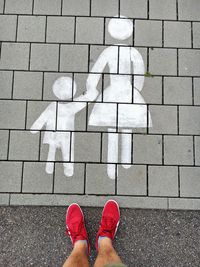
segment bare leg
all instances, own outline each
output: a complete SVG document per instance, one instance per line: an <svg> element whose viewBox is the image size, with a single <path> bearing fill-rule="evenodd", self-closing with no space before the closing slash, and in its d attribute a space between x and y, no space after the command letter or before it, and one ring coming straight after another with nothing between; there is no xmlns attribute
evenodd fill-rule
<svg viewBox="0 0 200 267"><path fill-rule="evenodd" d="M56 161L55 160L56 147L51 145L50 143L49 147L48 158L47 156L46 171L47 173L52 174L54 169L54 163L52 161ZM52 162L49 162L47 161L51 161Z"/></svg>
<svg viewBox="0 0 200 267"><path fill-rule="evenodd" d="M65 262L63 266L64 267L89 267L89 265L87 253L87 245L84 243L80 241L77 241L75 244L73 249L70 255L66 261Z"/></svg>
<svg viewBox="0 0 200 267"><path fill-rule="evenodd" d="M99 246L99 250L97 258L95 262L94 267L103 267L107 264L116 263L122 263L121 259L120 258L117 254L112 245L112 241L108 238L103 238L100 242Z"/></svg>
<svg viewBox="0 0 200 267"><path fill-rule="evenodd" d="M118 135L117 133L108 133L108 151L107 158L108 162L115 163L117 163L118 159ZM115 179L115 164L107 164L107 173L110 179ZM109 132L115 131L114 130L114 129L108 129Z"/></svg>
<svg viewBox="0 0 200 267"><path fill-rule="evenodd" d="M132 131L127 129L123 129L122 131L122 135L121 136L122 140L121 157L121 162L123 163L127 163L123 165L122 166L126 169L127 169L131 167L131 157L132 141L132 137L131 133ZM125 133L123 135L123 132L127 132Z"/></svg>
<svg viewBox="0 0 200 267"><path fill-rule="evenodd" d="M73 153L74 147L74 143L73 145L74 139L72 138L73 135L69 133L65 136L65 141L64 139L61 148L63 159L65 161L69 161L70 157L69 158L70 152L70 140L72 137L71 143L71 161L75 160L74 159L74 155L73 157L74 151ZM64 171L65 176L69 176L67 177L73 176L74 170L74 164L72 163L67 163L65 162L63 163Z"/></svg>

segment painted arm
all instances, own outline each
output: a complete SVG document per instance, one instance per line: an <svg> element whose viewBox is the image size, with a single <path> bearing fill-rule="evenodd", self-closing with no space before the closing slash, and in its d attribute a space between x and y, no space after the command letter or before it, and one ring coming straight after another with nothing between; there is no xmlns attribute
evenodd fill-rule
<svg viewBox="0 0 200 267"><path fill-rule="evenodd" d="M143 87L144 83L144 77L145 71L144 62L142 57L138 50L137 50L134 48L132 48L131 51L131 60L133 63L133 71L136 76L134 76L134 88L138 90L139 91L141 91ZM139 74L140 76L137 75Z"/></svg>
<svg viewBox="0 0 200 267"><path fill-rule="evenodd" d="M51 110L52 106L52 104L50 104L43 112L39 117L33 124L31 127L31 133L34 134L38 132L38 131L42 129L47 122L49 118L49 111Z"/></svg>

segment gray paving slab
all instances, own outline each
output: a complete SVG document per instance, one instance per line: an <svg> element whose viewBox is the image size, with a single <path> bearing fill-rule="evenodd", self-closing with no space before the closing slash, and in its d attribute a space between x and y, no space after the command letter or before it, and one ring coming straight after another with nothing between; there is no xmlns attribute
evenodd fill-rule
<svg viewBox="0 0 200 267"><path fill-rule="evenodd" d="M74 147L74 154L76 158L75 158L77 162L100 162L100 151L101 137L100 133L94 133L84 132L80 133L78 132L74 134L74 138L75 142Z"/></svg>
<svg viewBox="0 0 200 267"><path fill-rule="evenodd" d="M192 27L193 33L193 47L196 48L200 48L200 23L198 22L193 22L192 26L193 28Z"/></svg>
<svg viewBox="0 0 200 267"><path fill-rule="evenodd" d="M192 99L193 95L192 88L192 78L186 77L164 77L164 104L186 105L192 105Z"/></svg>
<svg viewBox="0 0 200 267"><path fill-rule="evenodd" d="M181 134L195 134L199 135L200 133L200 123L199 119L200 113L200 107L192 107L186 106L182 106L180 107L179 108L179 130Z"/></svg>
<svg viewBox="0 0 200 267"><path fill-rule="evenodd" d="M139 164L162 164L162 137L159 135L134 135L133 138L133 162Z"/></svg>
<svg viewBox="0 0 200 267"><path fill-rule="evenodd" d="M33 13L36 14L53 15L61 15L61 0L44 0L42 1L38 0L34 0L34 6Z"/></svg>
<svg viewBox="0 0 200 267"><path fill-rule="evenodd" d="M33 70L52 71L58 71L59 53L59 45L57 44L31 44L31 50L30 69Z"/></svg>
<svg viewBox="0 0 200 267"><path fill-rule="evenodd" d="M181 198L170 198L169 201L169 208L173 210L179 210L184 209L188 210L185 212L188 212L190 210L197 210L197 212L200 208L200 201L199 199Z"/></svg>
<svg viewBox="0 0 200 267"><path fill-rule="evenodd" d="M9 99L11 98L12 90L12 85L13 71L0 71L0 89L1 87L0 94L0 99Z"/></svg>
<svg viewBox="0 0 200 267"><path fill-rule="evenodd" d="M0 15L0 41L15 41L16 35L17 20L17 16L15 15Z"/></svg>
<svg viewBox="0 0 200 267"><path fill-rule="evenodd" d="M131 166L131 168L127 169L125 169L122 165L118 165L118 169L117 188L117 194L122 195L136 195L145 196L147 193L147 170L146 166L138 165Z"/></svg>
<svg viewBox="0 0 200 267"><path fill-rule="evenodd" d="M103 18L94 18L82 17L78 17L76 20L76 43L82 43L99 44L103 44L103 40L104 32L103 34L104 28L104 22ZM90 33L93 32L93 34Z"/></svg>
<svg viewBox="0 0 200 267"><path fill-rule="evenodd" d="M152 46L161 47L162 45L162 22L160 21L139 20L138 20L136 20L134 25L135 29L134 44L137 46Z"/></svg>
<svg viewBox="0 0 200 267"><path fill-rule="evenodd" d="M2 206L6 205L6 207L9 203L9 194L3 193L4 194L0 194L0 205Z"/></svg>
<svg viewBox="0 0 200 267"><path fill-rule="evenodd" d="M199 183L200 168L196 167L191 168L191 167L184 167L180 168L180 196L183 197L199 197L200 195L200 181Z"/></svg>
<svg viewBox="0 0 200 267"><path fill-rule="evenodd" d="M38 160L39 150L39 136L37 135L33 135L29 132L25 131L11 131L10 133L9 152L9 159L12 160Z"/></svg>
<svg viewBox="0 0 200 267"><path fill-rule="evenodd" d="M0 0L0 13L2 14L4 10L4 0Z"/></svg>
<svg viewBox="0 0 200 267"><path fill-rule="evenodd" d="M194 137L195 147L195 165L200 165L200 136L196 136Z"/></svg>
<svg viewBox="0 0 200 267"><path fill-rule="evenodd" d="M181 49L179 51L179 75L182 76L199 76L200 72L200 68L198 63L200 59L200 52L199 50Z"/></svg>
<svg viewBox="0 0 200 267"><path fill-rule="evenodd" d="M160 77L145 77L144 86L141 92L141 96L142 95L144 99L147 104L162 104L162 78Z"/></svg>
<svg viewBox="0 0 200 267"><path fill-rule="evenodd" d="M161 0L150 0L149 3L149 18L152 19L163 19L176 20L177 15L176 12L176 0L167 0L169 1Z"/></svg>
<svg viewBox="0 0 200 267"><path fill-rule="evenodd" d="M0 103L0 128L3 129L24 129L25 121L25 113L26 105L25 101L19 101L5 100L1 100Z"/></svg>
<svg viewBox="0 0 200 267"><path fill-rule="evenodd" d="M47 42L62 43L73 43L74 41L74 23L75 19L71 17L60 17L54 16L56 17L50 16L48 17L47 18Z"/></svg>
<svg viewBox="0 0 200 267"><path fill-rule="evenodd" d="M174 166L175 167L169 166L149 166L148 171L148 184L149 196L160 196L177 197L179 193L178 182L178 167Z"/></svg>
<svg viewBox="0 0 200 267"><path fill-rule="evenodd" d="M17 41L32 42L44 42L45 40L45 28L46 20L45 16L19 16L18 21Z"/></svg>
<svg viewBox="0 0 200 267"><path fill-rule="evenodd" d="M97 0L91 0L91 15L94 16L114 16L118 15L119 11L119 1L117 0L112 0L108 1L104 0L101 1Z"/></svg>
<svg viewBox="0 0 200 267"><path fill-rule="evenodd" d="M191 36L191 23L189 22L179 22L169 21L165 21L164 24L164 46L167 47L179 47L183 48L186 47L191 48L192 43Z"/></svg>
<svg viewBox="0 0 200 267"><path fill-rule="evenodd" d="M200 2L197 0L192 0L189 2L186 0L178 0L178 15L180 20L200 20L199 16L200 8Z"/></svg>
<svg viewBox="0 0 200 267"><path fill-rule="evenodd" d="M53 183L53 176L52 174L48 174L44 171L45 167L45 163L37 162L25 162L24 165L23 175L23 179L22 192L37 193L52 193Z"/></svg>
<svg viewBox="0 0 200 267"><path fill-rule="evenodd" d="M90 12L90 0L85 0L84 2L81 0L63 0L62 15L72 15L76 16L77 15L84 16L88 16Z"/></svg>
<svg viewBox="0 0 200 267"><path fill-rule="evenodd" d="M33 0L18 0L17 2L14 0L6 0L5 3L5 13L18 14L32 14L32 6Z"/></svg>
<svg viewBox="0 0 200 267"><path fill-rule="evenodd" d="M115 194L115 180L111 179L107 176L107 168L106 164L87 164L86 167L86 194L105 195L111 195Z"/></svg>
<svg viewBox="0 0 200 267"><path fill-rule="evenodd" d="M106 18L105 29L105 42L106 46L108 43L108 45L113 44L124 44L132 46L133 42L133 34L128 38L124 40L118 40L112 37L108 31L108 27L110 20L110 18Z"/></svg>
<svg viewBox="0 0 200 267"><path fill-rule="evenodd" d="M200 79L198 78L194 78L194 104L196 105L200 105Z"/></svg>
<svg viewBox="0 0 200 267"><path fill-rule="evenodd" d="M149 70L152 75L176 75L177 73L177 53L176 49L169 49L157 48L152 49L149 50ZM165 59L167 58L168 60Z"/></svg>
<svg viewBox="0 0 200 267"><path fill-rule="evenodd" d="M135 1L129 0L121 0L120 3L120 15L132 18L147 18L147 0L133 0Z"/></svg>
<svg viewBox="0 0 200 267"><path fill-rule="evenodd" d="M85 164L74 164L74 172L73 176L69 177L68 177L64 175L63 164L61 163L55 163L55 172L54 189L54 193L75 194L84 194L84 190L85 172Z"/></svg>
<svg viewBox="0 0 200 267"><path fill-rule="evenodd" d="M0 69L9 70L28 70L29 58L29 54L30 44L26 43L2 43L1 50Z"/></svg>
<svg viewBox="0 0 200 267"><path fill-rule="evenodd" d="M42 98L42 90L43 76L42 72L20 72L16 71L14 74L14 79L13 94L13 98L16 99L28 99L41 100Z"/></svg>
<svg viewBox="0 0 200 267"><path fill-rule="evenodd" d="M1 159L5 160L7 159L8 141L9 131L7 130L0 130L0 144L1 148L0 153L0 159L3 160Z"/></svg>
<svg viewBox="0 0 200 267"><path fill-rule="evenodd" d="M150 105L149 107L149 111L152 119L153 120L152 122L153 126L149 128L149 133L160 134L177 134L178 130L177 113L177 108L176 106L158 105ZM149 121L149 126L150 124L150 119Z"/></svg>
<svg viewBox="0 0 200 267"><path fill-rule="evenodd" d="M20 162L16 162L0 161L0 192L20 192L21 190L21 186L22 168L22 163Z"/></svg>
<svg viewBox="0 0 200 267"><path fill-rule="evenodd" d="M165 136L164 139L164 163L168 165L193 165L194 161L193 156L193 140L192 136Z"/></svg>
<svg viewBox="0 0 200 267"><path fill-rule="evenodd" d="M79 72L87 72L88 70L88 45L61 45L60 65L60 70L63 71L67 71L74 72L72 71Z"/></svg>

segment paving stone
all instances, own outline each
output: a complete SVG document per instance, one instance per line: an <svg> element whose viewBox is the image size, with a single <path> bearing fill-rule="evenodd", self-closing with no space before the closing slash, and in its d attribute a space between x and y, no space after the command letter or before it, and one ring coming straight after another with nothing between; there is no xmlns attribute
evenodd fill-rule
<svg viewBox="0 0 200 267"><path fill-rule="evenodd" d="M117 44L121 45L123 44L127 45L127 44L131 46L133 45L133 34L128 38L124 40L118 40L112 37L108 31L108 25L110 21L110 18L106 18L105 29L105 44Z"/></svg>
<svg viewBox="0 0 200 267"><path fill-rule="evenodd" d="M177 73L177 51L174 49L169 49L158 48L154 49L150 49L149 54L149 70L152 75L176 75ZM165 59L167 58L168 60Z"/></svg>
<svg viewBox="0 0 200 267"><path fill-rule="evenodd" d="M0 153L0 157L1 161L3 159L7 159L7 155L8 143L8 136L9 132L5 130L0 130L0 146L1 148Z"/></svg>
<svg viewBox="0 0 200 267"><path fill-rule="evenodd" d="M45 163L35 162L26 162L24 163L23 182L23 186L22 190L23 192L36 193L52 193L53 181L53 175L51 174L47 174L45 171Z"/></svg>
<svg viewBox="0 0 200 267"><path fill-rule="evenodd" d="M0 94L0 98L3 99L9 99L11 98L12 90L12 84L13 72L11 71L0 71L0 89L1 87Z"/></svg>
<svg viewBox="0 0 200 267"><path fill-rule="evenodd" d="M74 154L75 162L100 162L100 151L101 135L97 133L80 133L78 132L74 134L75 141L74 142Z"/></svg>
<svg viewBox="0 0 200 267"><path fill-rule="evenodd" d="M150 0L149 3L149 15L150 19L160 19L162 20L167 19L176 20L176 0L166 0L168 1L162 0Z"/></svg>
<svg viewBox="0 0 200 267"><path fill-rule="evenodd" d="M16 162L0 161L0 192L20 192L21 190L21 186L22 168L22 163L20 162Z"/></svg>
<svg viewBox="0 0 200 267"><path fill-rule="evenodd" d="M28 101L27 114L27 116L26 129L29 130L31 129L31 127L33 124L46 109L52 102L40 101ZM56 125L53 125L51 129L50 125L49 124L49 130L55 131ZM44 125L42 129L46 130L46 125ZM55 119L52 115L52 120ZM38 129L36 130L41 130L39 129ZM55 116L56 118L56 113Z"/></svg>
<svg viewBox="0 0 200 267"><path fill-rule="evenodd" d="M38 14L51 15L60 15L61 13L61 0L41 0L43 1L38 0L34 0L34 14Z"/></svg>
<svg viewBox="0 0 200 267"><path fill-rule="evenodd" d="M15 72L14 75L14 81L13 98L18 99L31 99L38 100L42 98L42 86L43 74L40 72Z"/></svg>
<svg viewBox="0 0 200 267"><path fill-rule="evenodd" d="M177 124L178 126L177 119L177 107L175 106L165 106L159 105L161 106L155 105L157 106L150 106L149 109L150 114L153 121L152 122L153 126L148 128L150 133L171 134L177 134Z"/></svg>
<svg viewBox="0 0 200 267"><path fill-rule="evenodd" d="M1 207L3 205L9 205L9 194L7 194L3 193L5 194L0 194L0 203Z"/></svg>
<svg viewBox="0 0 200 267"><path fill-rule="evenodd" d="M60 65L60 70L63 71L67 71L74 72L72 71L79 72L87 72L88 70L88 46L86 45L61 45Z"/></svg>
<svg viewBox="0 0 200 267"><path fill-rule="evenodd" d="M58 65L59 49L59 45L55 44L32 44L31 47L31 57L30 66L31 70L35 70L52 71L58 71Z"/></svg>
<svg viewBox="0 0 200 267"><path fill-rule="evenodd" d="M16 35L16 30L17 16L15 15L0 15L0 41L15 41Z"/></svg>
<svg viewBox="0 0 200 267"><path fill-rule="evenodd" d="M20 14L32 14L32 4L33 0L17 0L19 1L13 0L5 0L5 13Z"/></svg>
<svg viewBox="0 0 200 267"><path fill-rule="evenodd" d="M195 139L195 165L200 165L200 136L196 136L194 137Z"/></svg>
<svg viewBox="0 0 200 267"><path fill-rule="evenodd" d="M200 23L196 22L193 22L193 47L196 48L200 48Z"/></svg>
<svg viewBox="0 0 200 267"><path fill-rule="evenodd" d="M144 84L144 86L141 92L141 94L147 104L162 104L162 78L160 77L145 77Z"/></svg>
<svg viewBox="0 0 200 267"><path fill-rule="evenodd" d="M115 180L108 178L107 173L107 168L106 164L87 164L86 167L86 194L99 194L97 195L103 194L107 194L111 195L115 193Z"/></svg>
<svg viewBox="0 0 200 267"><path fill-rule="evenodd" d="M18 28L17 39L18 41L35 42L44 42L45 40L45 28L46 20L45 16L19 16L18 23Z"/></svg>
<svg viewBox="0 0 200 267"><path fill-rule="evenodd" d="M74 18L70 17L54 17L50 16L52 17L47 17L47 42L62 43L73 43L74 41Z"/></svg>
<svg viewBox="0 0 200 267"><path fill-rule="evenodd" d="M180 168L180 196L183 197L200 197L200 179L199 181L200 173L200 168L196 167L182 167L184 168Z"/></svg>
<svg viewBox="0 0 200 267"><path fill-rule="evenodd" d="M200 105L200 78L194 78L194 104L196 105Z"/></svg>
<svg viewBox="0 0 200 267"><path fill-rule="evenodd" d="M148 172L149 176L148 185L149 183L149 196L167 196L169 197L178 196L178 167L166 166L149 166Z"/></svg>
<svg viewBox="0 0 200 267"><path fill-rule="evenodd" d="M169 198L169 209L177 210L175 209L182 210L199 210L200 208L200 199L179 198Z"/></svg>
<svg viewBox="0 0 200 267"><path fill-rule="evenodd" d="M0 14L2 14L4 10L4 0L0 0Z"/></svg>
<svg viewBox="0 0 200 267"><path fill-rule="evenodd" d="M0 69L8 69L13 70L17 69L22 70L27 70L28 68L29 58L29 54L30 44L26 43L27 44L19 43L2 43L1 50Z"/></svg>
<svg viewBox="0 0 200 267"><path fill-rule="evenodd" d="M164 46L167 47L186 47L191 48L191 23L187 22L179 22L165 21L164 24Z"/></svg>
<svg viewBox="0 0 200 267"><path fill-rule="evenodd" d="M12 160L38 160L39 150L39 137L38 135L34 135L29 132L25 131L11 131L10 136L9 155L9 159Z"/></svg>
<svg viewBox="0 0 200 267"><path fill-rule="evenodd" d="M104 22L103 18L94 18L78 17L76 20L76 43L82 43L99 44L103 44L103 36L104 26ZM91 33L92 31L92 35Z"/></svg>
<svg viewBox="0 0 200 267"><path fill-rule="evenodd" d="M91 15L94 16L116 16L118 13L118 8L119 1L117 0L109 0L111 1L104 0L98 1L100 0L91 0Z"/></svg>
<svg viewBox="0 0 200 267"><path fill-rule="evenodd" d="M162 164L162 140L161 136L157 135L133 135L133 162L137 164Z"/></svg>
<svg viewBox="0 0 200 267"><path fill-rule="evenodd" d="M79 0L63 0L62 15L70 15L77 16L75 15L85 16L83 15L88 16L90 11L90 0L83 0L85 1Z"/></svg>
<svg viewBox="0 0 200 267"><path fill-rule="evenodd" d="M134 41L136 46L162 46L162 22L160 21L154 21L140 20L136 20L135 23L135 37Z"/></svg>
<svg viewBox="0 0 200 267"><path fill-rule="evenodd" d="M26 105L25 101L17 101L1 100L0 103L0 128L7 129L24 129L25 123L25 115Z"/></svg>
<svg viewBox="0 0 200 267"><path fill-rule="evenodd" d="M120 15L133 18L147 18L147 0L120 0Z"/></svg>
<svg viewBox="0 0 200 267"><path fill-rule="evenodd" d="M180 49L179 52L179 75L184 76L199 76L200 74L200 64L199 66L200 58L200 50Z"/></svg>
<svg viewBox="0 0 200 267"><path fill-rule="evenodd" d="M55 166L55 176L54 189L54 193L64 193L83 194L84 192L84 179L85 171L84 164L74 164L74 175L71 177L67 177L64 175L63 168L63 164L61 163L56 163Z"/></svg>
<svg viewBox="0 0 200 267"><path fill-rule="evenodd" d="M180 20L190 20L188 21L195 20L200 20L199 14L200 12L200 2L197 0L189 0L191 1L183 0L178 0L179 19Z"/></svg>
<svg viewBox="0 0 200 267"><path fill-rule="evenodd" d="M146 168L145 166L135 165L128 169L124 169L121 165L118 165L118 170L117 189L117 194L126 195L146 195L147 191L147 185Z"/></svg>
<svg viewBox="0 0 200 267"><path fill-rule="evenodd" d="M193 138L190 136L165 136L164 139L164 163L168 165L193 165Z"/></svg>
<svg viewBox="0 0 200 267"><path fill-rule="evenodd" d="M44 75L44 83L43 96L43 100L59 100L58 98L53 92L52 88L54 83L58 78L63 77L71 77L72 79L72 74L70 73L60 73L62 72L57 73L45 72Z"/></svg>
<svg viewBox="0 0 200 267"><path fill-rule="evenodd" d="M179 129L181 134L195 134L199 135L200 133L200 119L199 121L200 115L200 107L194 107L184 106L180 106L179 109Z"/></svg>
<svg viewBox="0 0 200 267"><path fill-rule="evenodd" d="M192 103L192 80L191 78L183 77L164 77L164 104L170 104L183 105L181 104L191 105Z"/></svg>

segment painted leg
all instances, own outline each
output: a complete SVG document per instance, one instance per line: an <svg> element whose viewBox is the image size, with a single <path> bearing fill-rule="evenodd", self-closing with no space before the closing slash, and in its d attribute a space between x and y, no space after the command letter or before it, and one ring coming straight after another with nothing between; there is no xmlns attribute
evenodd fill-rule
<svg viewBox="0 0 200 267"><path fill-rule="evenodd" d="M54 170L54 162L52 162L56 160L55 159L56 148L53 144L53 147L50 143L49 148L49 150L47 160L46 167L46 171L48 174L52 174Z"/></svg>
<svg viewBox="0 0 200 267"><path fill-rule="evenodd" d="M122 131L122 135L121 136L122 140L121 143L122 141L121 154L121 163L127 163L122 165L125 169L127 169L131 167L131 158L132 142L132 134L131 136L132 131L131 130L127 130L123 129ZM129 133L127 134L123 134L123 132Z"/></svg>
<svg viewBox="0 0 200 267"><path fill-rule="evenodd" d="M118 135L117 133L110 133L111 132L114 130L112 129L108 129L109 132L108 135L108 151L107 158L108 162L117 163L118 159ZM116 165L114 164L107 164L107 173L109 177L109 178L114 179L116 178Z"/></svg>
<svg viewBox="0 0 200 267"><path fill-rule="evenodd" d="M69 134L67 137L68 137L62 145L61 148L63 159L65 161L69 161L70 157L69 158L70 152L70 138L72 138L71 143L71 161L75 160L72 158L74 158L73 153L74 155L73 149L74 151L74 146L73 141L74 143L74 138L71 137L73 136ZM74 164L72 163L67 163L65 162L63 163L64 171L65 176L69 177L73 176L74 172Z"/></svg>

